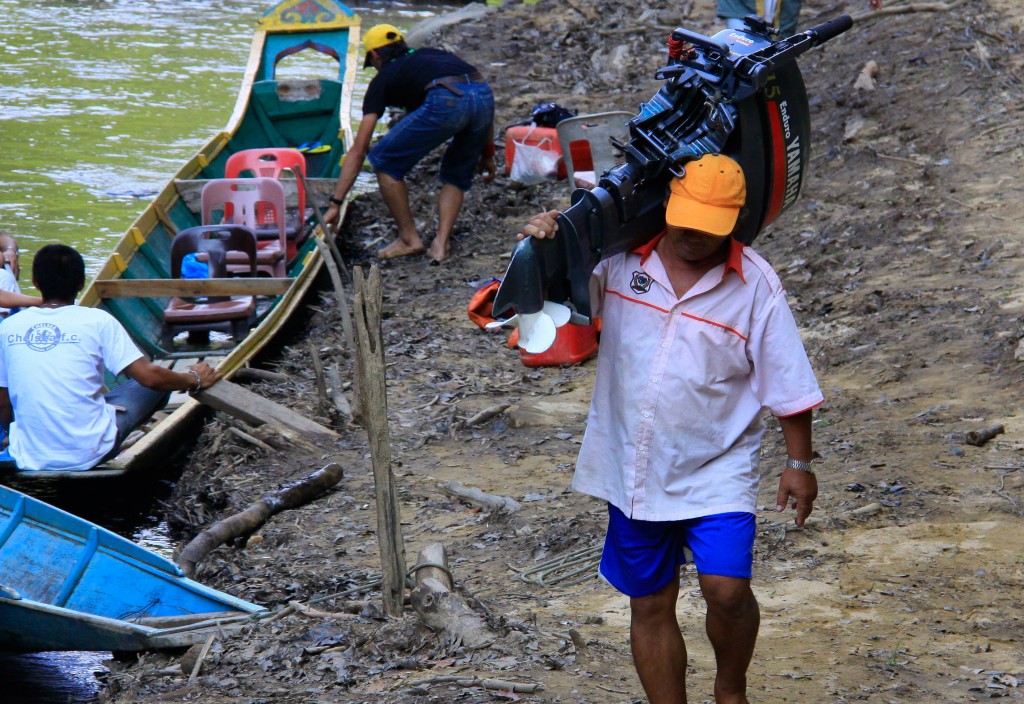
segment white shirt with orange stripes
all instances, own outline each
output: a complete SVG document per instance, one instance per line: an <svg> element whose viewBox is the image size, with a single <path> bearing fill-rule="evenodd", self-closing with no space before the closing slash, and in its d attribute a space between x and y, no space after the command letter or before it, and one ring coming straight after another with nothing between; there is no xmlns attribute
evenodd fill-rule
<svg viewBox="0 0 1024 704"><path fill-rule="evenodd" d="M755 512L763 409L783 417L807 411L824 401L779 279L768 263L755 252L732 239L727 261L705 274L682 298L677 298L658 253L654 249L658 239L639 250L614 256L597 265L591 284L594 314L603 319L594 394L572 486L575 490L607 500L633 519L653 521L680 520L727 512Z"/></svg>

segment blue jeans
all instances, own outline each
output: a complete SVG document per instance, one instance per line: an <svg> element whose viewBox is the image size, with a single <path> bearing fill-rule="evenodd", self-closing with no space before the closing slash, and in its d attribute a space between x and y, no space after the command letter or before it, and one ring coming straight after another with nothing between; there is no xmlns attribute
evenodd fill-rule
<svg viewBox="0 0 1024 704"><path fill-rule="evenodd" d="M129 379L126 383L107 393L104 397L106 403L119 407L116 414L117 436L114 446L101 462L108 460L116 455L127 436L168 403L170 392L152 390L143 386L133 379Z"/></svg>
<svg viewBox="0 0 1024 704"><path fill-rule="evenodd" d="M415 165L432 150L450 139L441 162L439 179L442 183L454 185L464 192L470 190L472 180L485 145L492 139L494 112L494 99L489 85L485 82L455 84L463 94L459 97L442 85L427 91L425 103L400 120L369 151L368 158L375 171L384 173L397 180L402 180Z"/></svg>

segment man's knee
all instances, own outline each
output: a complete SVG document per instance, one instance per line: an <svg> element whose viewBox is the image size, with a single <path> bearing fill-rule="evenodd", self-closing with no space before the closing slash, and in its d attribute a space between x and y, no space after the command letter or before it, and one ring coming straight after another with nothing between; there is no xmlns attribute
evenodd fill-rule
<svg viewBox="0 0 1024 704"><path fill-rule="evenodd" d="M713 609L717 612L730 618L739 618L749 612L752 608L756 608L756 601L750 586L750 580L746 579L713 575L704 575L700 579L702 592L709 609Z"/></svg>
<svg viewBox="0 0 1024 704"><path fill-rule="evenodd" d="M641 597L630 597L631 618L635 621L655 621L667 618L675 618L675 611L678 594L678 583L671 582L652 594Z"/></svg>

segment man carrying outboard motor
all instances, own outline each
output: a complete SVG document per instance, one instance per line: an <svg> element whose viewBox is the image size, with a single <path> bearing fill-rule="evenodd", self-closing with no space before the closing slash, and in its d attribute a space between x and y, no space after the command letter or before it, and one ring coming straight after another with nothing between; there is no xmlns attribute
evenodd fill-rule
<svg viewBox="0 0 1024 704"><path fill-rule="evenodd" d="M347 153L325 220L337 227L340 206L350 190L367 156L375 172L382 196L397 225L398 238L377 252L377 258L386 259L423 253L426 249L411 212L405 176L419 161L439 145L449 141L441 161L439 176L442 185L438 200L438 229L428 252L431 263L439 263L447 257L451 232L477 168L484 173L484 181L491 181L495 174L493 133L494 101L491 89L476 68L451 53L436 49L410 49L395 26L383 24L370 28L363 37L366 54L365 67L373 66L378 72L369 85L364 98L362 118L351 150ZM369 145L377 122L387 107L400 107L409 113L387 132L371 149Z"/></svg>
<svg viewBox="0 0 1024 704"><path fill-rule="evenodd" d="M794 57L848 30L853 21L845 15L778 42L767 20L748 15L742 29L726 29L711 38L680 28L669 37L669 63L658 72L667 83L630 123L631 141L621 146L626 161L601 176L598 188L575 191L570 209L537 215L524 228L492 307L495 318L514 308L522 337L544 327L544 299L569 307L579 320L601 316L602 330L593 398L572 488L608 502L609 522L599 571L613 586L631 598L631 652L650 704L685 704L687 651L676 616L680 564L693 561L707 608L706 629L716 654L715 704L746 704L746 676L759 628L759 608L750 587L764 409L777 416L788 456L779 474L776 511L794 507L798 526L810 515L818 491L812 461L811 410L823 400L777 274L747 245L797 199L804 179L810 138L808 100Z"/></svg>
<svg viewBox="0 0 1024 704"><path fill-rule="evenodd" d="M746 676L758 632L759 610L751 586L763 408L777 416L789 457L780 475L776 508L780 512L792 499L800 526L811 512L818 491L812 461L812 409L823 401L778 277L765 260L730 236L747 197L742 168L728 156L708 155L687 164L685 176L671 180L665 231L646 246L601 261L592 278L594 312L602 318L602 340L591 410L571 487L606 501L610 517L599 572L610 584L630 598L632 652L638 675L651 704L679 704L686 701L686 646L675 615L681 565L692 560L707 607L706 628L716 656L715 702L745 704ZM555 212L534 217L520 235L544 238L556 233Z"/></svg>

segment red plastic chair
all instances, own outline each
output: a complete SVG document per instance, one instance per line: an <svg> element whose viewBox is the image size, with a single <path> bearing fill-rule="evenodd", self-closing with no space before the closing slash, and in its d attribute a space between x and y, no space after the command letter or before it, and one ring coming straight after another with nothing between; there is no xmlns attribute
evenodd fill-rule
<svg viewBox="0 0 1024 704"><path fill-rule="evenodd" d="M277 232L277 238L260 247L257 253L258 271L272 277L284 277L286 273L286 262L287 240L284 221L285 205L284 188L278 179L266 177L213 179L203 187L201 198L202 221L204 225L219 224L235 224L244 225L256 231L259 227L260 212L266 213L268 217L272 216ZM228 255L228 271L232 273L246 272L247 266L244 253L232 251ZM221 216L214 220L217 213Z"/></svg>
<svg viewBox="0 0 1024 704"><path fill-rule="evenodd" d="M226 178L255 177L267 177L281 179L289 173L300 173L304 180L307 174L305 155L296 149L290 148L255 148L236 152L229 157L225 169ZM297 194L297 208L293 209L289 208L286 215L286 233L289 240L294 241L300 240L303 233L306 216L306 195L303 181L293 176ZM260 224L264 225L271 222L266 213L260 213ZM256 236L266 238L259 229ZM273 239L275 233L271 231L268 238ZM290 251L289 258L294 255Z"/></svg>

